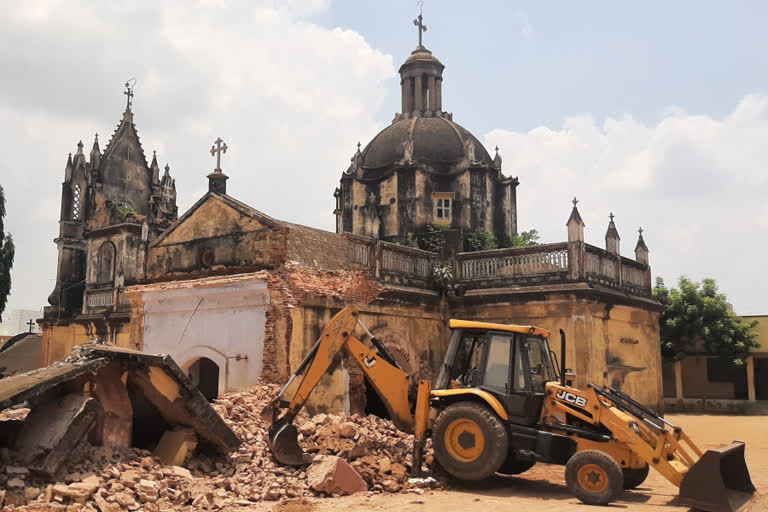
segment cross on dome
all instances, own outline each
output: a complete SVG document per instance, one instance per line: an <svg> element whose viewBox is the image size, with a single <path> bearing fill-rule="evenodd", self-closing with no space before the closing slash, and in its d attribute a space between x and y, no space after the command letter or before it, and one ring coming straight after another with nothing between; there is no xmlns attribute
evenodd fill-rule
<svg viewBox="0 0 768 512"><path fill-rule="evenodd" d="M418 38L419 36L418 47L423 49L422 38L423 32L427 32L427 27L424 23L423 25L422 8L423 2L419 1L418 4L420 9L420 13L417 18L413 20L414 25L418 27Z"/></svg>

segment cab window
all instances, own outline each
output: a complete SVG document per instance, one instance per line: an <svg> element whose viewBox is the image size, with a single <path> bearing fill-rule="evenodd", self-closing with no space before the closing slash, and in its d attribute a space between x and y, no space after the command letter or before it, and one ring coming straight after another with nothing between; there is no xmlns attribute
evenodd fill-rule
<svg viewBox="0 0 768 512"><path fill-rule="evenodd" d="M552 365L549 358L550 357L543 339L535 337L527 337L522 345L528 356L531 384L534 392L545 392L545 383L556 379L552 372Z"/></svg>
<svg viewBox="0 0 768 512"><path fill-rule="evenodd" d="M483 358L485 353L486 337L484 333L470 332L465 332L460 342L450 376L452 380L456 380L461 387L473 387L479 385L480 371L483 365Z"/></svg>
<svg viewBox="0 0 768 512"><path fill-rule="evenodd" d="M509 368L511 341L511 337L507 335L492 334L489 341L488 354L483 380L483 386L503 392L509 392Z"/></svg>

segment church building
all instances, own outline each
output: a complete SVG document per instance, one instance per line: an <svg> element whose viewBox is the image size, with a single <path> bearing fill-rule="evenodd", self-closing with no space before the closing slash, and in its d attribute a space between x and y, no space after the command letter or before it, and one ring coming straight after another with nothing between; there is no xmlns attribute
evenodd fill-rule
<svg viewBox="0 0 768 512"><path fill-rule="evenodd" d="M177 220L175 180L170 176L170 167L166 165L162 174L155 153L148 165L137 131L132 110L133 90L126 84L127 105L121 120L102 154L97 134L88 157L84 154L82 141L78 142L74 158L70 152L66 163L62 188L59 235L55 240L58 250L57 276L55 286L49 297L42 324L47 337L51 336L55 326L60 343L44 345L53 353L44 354L44 360L60 359L70 351L75 339L95 338L107 343L118 343L118 336L126 336L124 327L129 319L129 308L123 293L124 288L138 282L144 272L147 244Z"/></svg>
<svg viewBox="0 0 768 512"><path fill-rule="evenodd" d="M482 228L495 235L497 240L506 240L517 234L517 214L516 191L518 179L503 175L498 150L492 159L481 143L467 130L453 121L453 115L443 110L442 95L444 66L421 42L422 23L419 18L419 44L399 69L401 80L402 111L396 114L391 124L375 136L362 152L358 149L352 158L350 167L343 173L335 196L336 200L337 232L348 232L393 242L403 242L409 233L413 235L423 231L428 224L439 224L466 232Z"/></svg>
<svg viewBox="0 0 768 512"><path fill-rule="evenodd" d="M492 158L480 142L442 108L443 65L421 42L422 18L418 17L419 43L400 68L402 104L392 123L356 152L335 193L336 233L277 220L228 194L227 179L237 180L237 169L222 170L226 144L218 138L211 150L217 165L208 175L208 192L177 220L174 183L167 168L162 178L155 158L147 165L133 121L130 100L119 127L102 155L96 143L87 163L80 144L77 155L67 163L63 194L57 283L42 321L45 363L65 358L73 346L92 340L172 356L209 399L224 391L247 389L262 380L285 383L333 315L347 305L359 308L362 320L385 345L414 382L437 377L450 338L448 319L456 318L540 326L555 332L563 328L569 340L567 359L576 385L609 384L626 390L648 406L663 407L658 319L661 306L652 299L648 248L640 234L632 258L621 255L619 231L612 213L605 234L605 248L587 244L576 199L564 212L563 242L464 253L459 241L451 250L432 252L412 247L406 241L437 224L458 235L483 228L502 241L517 234L517 178L504 175L498 150ZM311 399L314 411L382 412L376 398L356 364L343 359L321 382ZM519 212L529 225L536 225L535 212Z"/></svg>

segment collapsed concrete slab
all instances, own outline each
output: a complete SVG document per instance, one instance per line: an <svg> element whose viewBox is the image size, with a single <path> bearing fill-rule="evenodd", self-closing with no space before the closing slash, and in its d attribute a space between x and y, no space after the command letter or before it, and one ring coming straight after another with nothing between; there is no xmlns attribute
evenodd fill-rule
<svg viewBox="0 0 768 512"><path fill-rule="evenodd" d="M182 458L199 444L224 453L234 450L240 445L240 441L185 374L169 356L148 354L132 350L96 344L88 344L77 349L65 360L51 366L12 376L0 381L0 411L24 404L31 410L25 420L16 420L0 429L7 434L0 439L0 446L7 448L34 472L44 475L53 475L74 447L87 436L93 444L119 448L132 446L161 451L157 454L168 458L171 451L175 463L183 463ZM183 443L169 448L168 440L177 437L177 432L184 432Z"/></svg>

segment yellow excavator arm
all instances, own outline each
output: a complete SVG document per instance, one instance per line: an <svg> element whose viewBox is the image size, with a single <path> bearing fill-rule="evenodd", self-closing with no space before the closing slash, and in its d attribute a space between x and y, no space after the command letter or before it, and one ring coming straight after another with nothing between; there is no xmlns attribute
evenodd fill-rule
<svg viewBox="0 0 768 512"><path fill-rule="evenodd" d="M273 422L269 430L269 446L276 459L286 465L300 465L311 461L311 456L302 452L298 442L298 432L292 422L306 402L319 381L342 351L356 361L383 402L393 422L398 429L412 433L416 422L416 434L423 440L429 404L429 391L422 392L421 387L428 389L429 383L423 380L420 384L417 419L412 415L409 400L409 376L398 365L384 345L372 335L360 320L358 309L347 307L334 316L325 328L315 344L271 405L272 418ZM279 416L284 394L297 377L301 380L283 415ZM364 329L376 350L370 348L353 334L358 325Z"/></svg>

